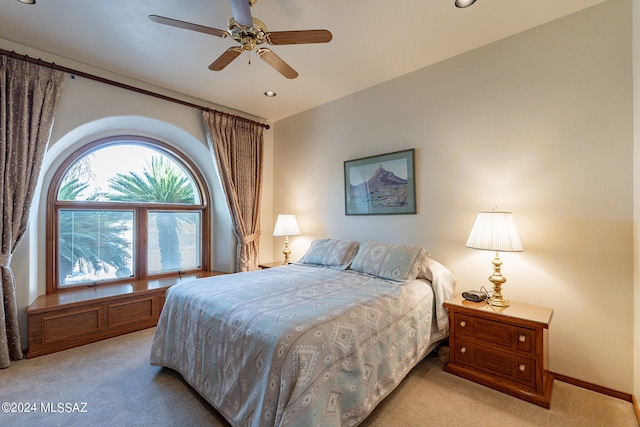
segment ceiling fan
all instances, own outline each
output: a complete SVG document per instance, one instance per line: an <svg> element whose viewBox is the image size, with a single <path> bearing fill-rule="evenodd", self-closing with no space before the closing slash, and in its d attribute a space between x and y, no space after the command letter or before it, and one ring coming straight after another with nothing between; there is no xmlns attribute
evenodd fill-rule
<svg viewBox="0 0 640 427"><path fill-rule="evenodd" d="M322 29L310 30L276 31L268 31L264 23L251 15L250 7L256 4L259 0L230 0L233 16L229 21L227 31L156 15L149 15L150 19L155 22L175 27L199 32L223 38L231 37L241 45L229 48L208 67L211 71L221 71L244 51L256 50L258 56L277 71L287 78L294 79L299 74L283 60L268 48L259 46L265 43L273 45L324 43L331 41L332 35L330 31Z"/></svg>

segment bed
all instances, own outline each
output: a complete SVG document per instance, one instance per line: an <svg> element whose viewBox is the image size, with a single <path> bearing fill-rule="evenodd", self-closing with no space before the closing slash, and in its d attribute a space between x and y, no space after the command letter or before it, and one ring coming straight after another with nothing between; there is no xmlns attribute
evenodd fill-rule
<svg viewBox="0 0 640 427"><path fill-rule="evenodd" d="M203 278L171 287L158 323L151 349L150 364L175 370L234 426L324 426L357 425L398 385L410 370L448 334L447 313L442 304L454 292L455 280L450 271L433 259L422 248L373 242L355 242L332 239L317 239L298 263L263 270Z"/></svg>

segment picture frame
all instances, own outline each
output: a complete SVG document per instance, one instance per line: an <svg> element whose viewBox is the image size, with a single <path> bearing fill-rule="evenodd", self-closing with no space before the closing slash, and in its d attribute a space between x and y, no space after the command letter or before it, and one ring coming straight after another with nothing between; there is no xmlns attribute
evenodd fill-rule
<svg viewBox="0 0 640 427"><path fill-rule="evenodd" d="M414 148L380 155L345 161L344 168L345 215L375 215L416 214L414 160Z"/></svg>

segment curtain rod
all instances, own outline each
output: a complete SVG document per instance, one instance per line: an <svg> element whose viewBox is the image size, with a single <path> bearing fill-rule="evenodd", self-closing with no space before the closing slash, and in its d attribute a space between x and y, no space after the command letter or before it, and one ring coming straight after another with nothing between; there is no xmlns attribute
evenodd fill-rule
<svg viewBox="0 0 640 427"><path fill-rule="evenodd" d="M58 65L52 62L44 61L39 58L37 59L11 51L0 49L0 55L2 55L47 67L73 75L82 77L128 90L186 106L204 111L212 112L243 121L255 124L267 129L271 126L269 125L240 116L209 108L185 101L122 83L70 68Z"/></svg>

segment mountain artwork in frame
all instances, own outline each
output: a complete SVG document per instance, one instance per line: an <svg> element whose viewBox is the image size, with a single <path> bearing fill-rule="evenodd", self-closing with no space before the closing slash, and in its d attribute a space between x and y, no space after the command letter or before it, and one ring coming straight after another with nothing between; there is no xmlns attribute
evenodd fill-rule
<svg viewBox="0 0 640 427"><path fill-rule="evenodd" d="M386 154L345 161L344 166L345 198L345 215L377 215L400 214L416 214L414 166L414 149L410 149Z"/></svg>

